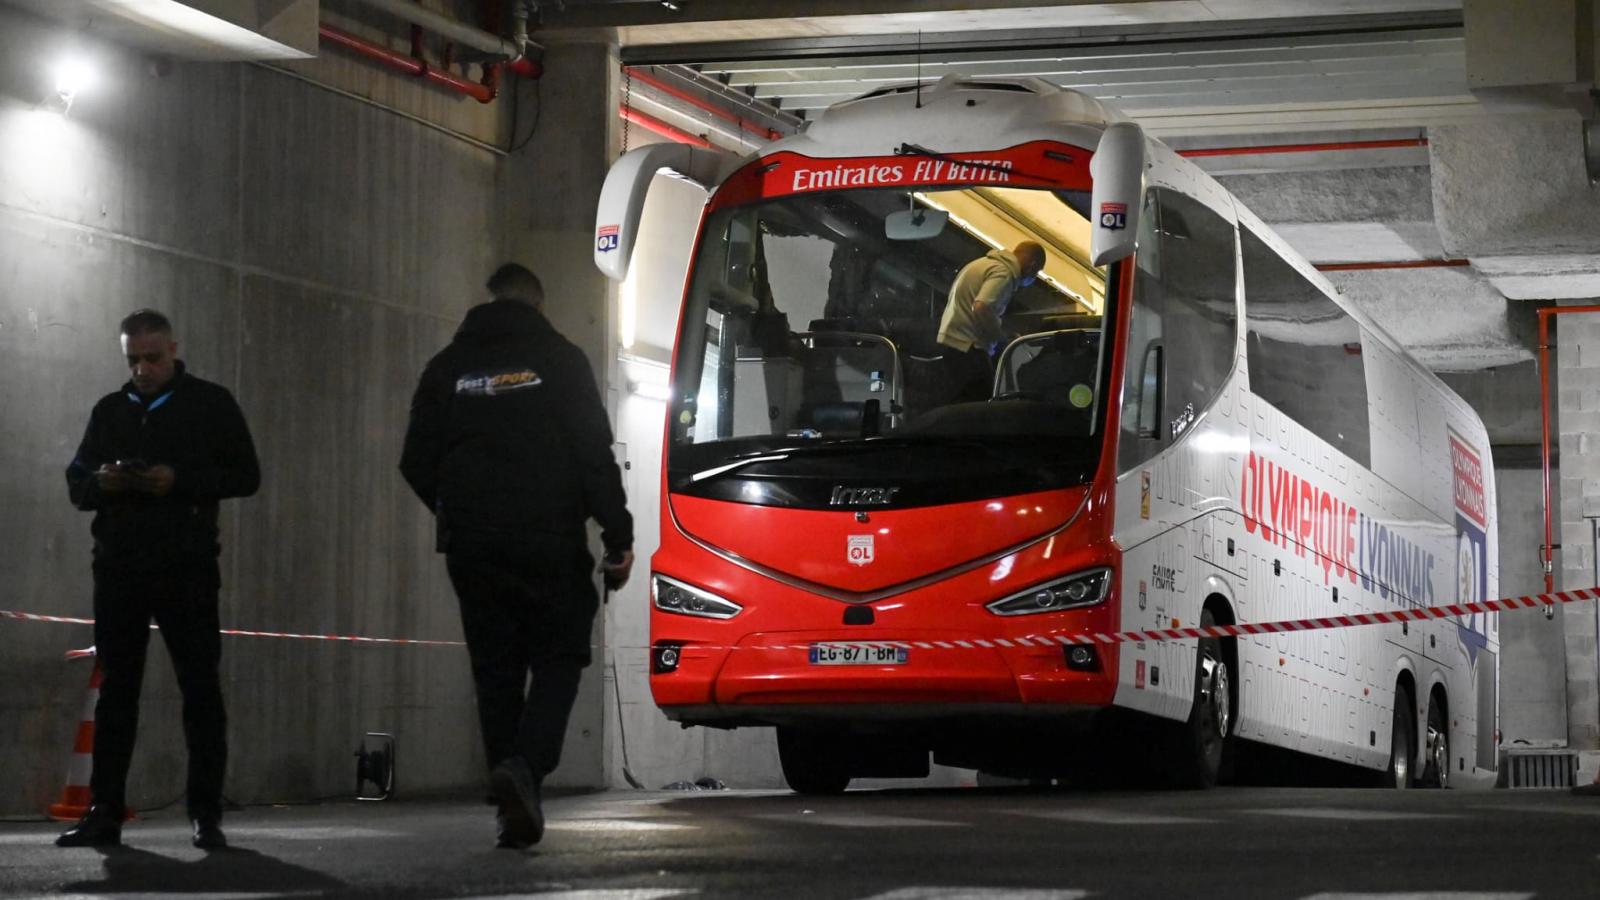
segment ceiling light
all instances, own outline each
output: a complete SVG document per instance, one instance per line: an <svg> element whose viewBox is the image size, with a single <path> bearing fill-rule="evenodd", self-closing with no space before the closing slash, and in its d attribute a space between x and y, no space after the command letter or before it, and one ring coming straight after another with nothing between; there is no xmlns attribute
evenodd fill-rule
<svg viewBox="0 0 1600 900"><path fill-rule="evenodd" d="M683 7L683 0L658 0L661 7L673 12L681 12Z"/></svg>

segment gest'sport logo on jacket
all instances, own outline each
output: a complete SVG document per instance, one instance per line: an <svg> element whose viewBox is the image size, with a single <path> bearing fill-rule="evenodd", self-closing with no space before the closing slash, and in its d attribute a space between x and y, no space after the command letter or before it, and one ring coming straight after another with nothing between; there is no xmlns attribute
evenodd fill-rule
<svg viewBox="0 0 1600 900"><path fill-rule="evenodd" d="M506 394L538 386L543 382L539 374L528 367L507 371L471 373L464 375L457 380L454 393L459 396L483 396L488 397Z"/></svg>

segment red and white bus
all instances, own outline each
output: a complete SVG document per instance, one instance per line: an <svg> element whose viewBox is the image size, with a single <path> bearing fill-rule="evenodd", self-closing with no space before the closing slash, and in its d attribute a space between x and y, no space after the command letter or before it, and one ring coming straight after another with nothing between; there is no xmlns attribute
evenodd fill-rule
<svg viewBox="0 0 1600 900"><path fill-rule="evenodd" d="M1372 768L1393 785L1490 783L1496 766L1497 625L1493 616L1246 638L1062 646L1060 635L1278 620L1493 598L1497 580L1494 482L1481 420L1214 180L1096 100L1040 81L950 78L933 85L892 86L830 108L805 130L743 159L669 144L628 152L610 171L598 210L595 262L613 279L625 277L651 177L667 168L709 189L683 295L667 411L659 548L651 560L651 692L668 718L690 725L777 727L782 773L795 791L840 792L853 778L921 776L932 761L1017 777L1096 778L1114 768L1148 769L1194 787L1213 784L1240 740ZM955 275L970 261L1027 240L1045 247L1047 260L1037 282L1017 288L1005 311L987 397L952 394L939 325Z"/></svg>

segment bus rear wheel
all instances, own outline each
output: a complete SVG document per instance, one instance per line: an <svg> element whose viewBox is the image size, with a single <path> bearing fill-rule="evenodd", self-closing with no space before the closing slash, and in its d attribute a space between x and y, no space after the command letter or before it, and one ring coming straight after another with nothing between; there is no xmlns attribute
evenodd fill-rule
<svg viewBox="0 0 1600 900"><path fill-rule="evenodd" d="M797 793L809 795L829 795L842 793L848 786L851 778L846 757L840 750L840 736L824 732L784 727L778 727L777 734L780 766L788 786Z"/></svg>
<svg viewBox="0 0 1600 900"><path fill-rule="evenodd" d="M1383 786L1395 789L1407 789L1410 785L1413 707L1409 692L1403 687L1397 687L1395 694L1395 704L1391 736L1391 748L1388 766L1383 779Z"/></svg>
<svg viewBox="0 0 1600 900"><path fill-rule="evenodd" d="M1191 714L1179 730L1173 759L1175 780L1180 787L1209 788L1216 784L1221 767L1225 745L1231 735L1232 717L1232 698L1231 673L1219 638L1209 637L1199 639ZM1202 612L1201 628L1215 625L1213 613L1208 609Z"/></svg>
<svg viewBox="0 0 1600 900"><path fill-rule="evenodd" d="M1439 696L1430 697L1425 742L1426 753L1421 783L1428 787L1449 788L1450 755L1448 729L1445 712Z"/></svg>

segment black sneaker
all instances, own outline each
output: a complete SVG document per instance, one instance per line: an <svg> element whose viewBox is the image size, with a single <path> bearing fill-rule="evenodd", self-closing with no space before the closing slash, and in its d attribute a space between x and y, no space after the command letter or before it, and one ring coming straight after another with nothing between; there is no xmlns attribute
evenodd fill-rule
<svg viewBox="0 0 1600 900"><path fill-rule="evenodd" d="M507 818L503 812L497 812L496 819L496 849L504 849L523 850L530 846L530 844L513 836L507 822Z"/></svg>
<svg viewBox="0 0 1600 900"><path fill-rule="evenodd" d="M119 846L123 816L121 812L102 805L93 805L76 824L59 835L55 843L61 847L108 847Z"/></svg>
<svg viewBox="0 0 1600 900"><path fill-rule="evenodd" d="M227 848L227 841L217 818L192 818L193 836L192 842L195 847L206 850L218 850Z"/></svg>
<svg viewBox="0 0 1600 900"><path fill-rule="evenodd" d="M491 773L490 783L499 801L502 812L499 818L501 846L527 846L537 843L543 838L544 822L540 801L539 783L522 757L511 757L498 764Z"/></svg>

